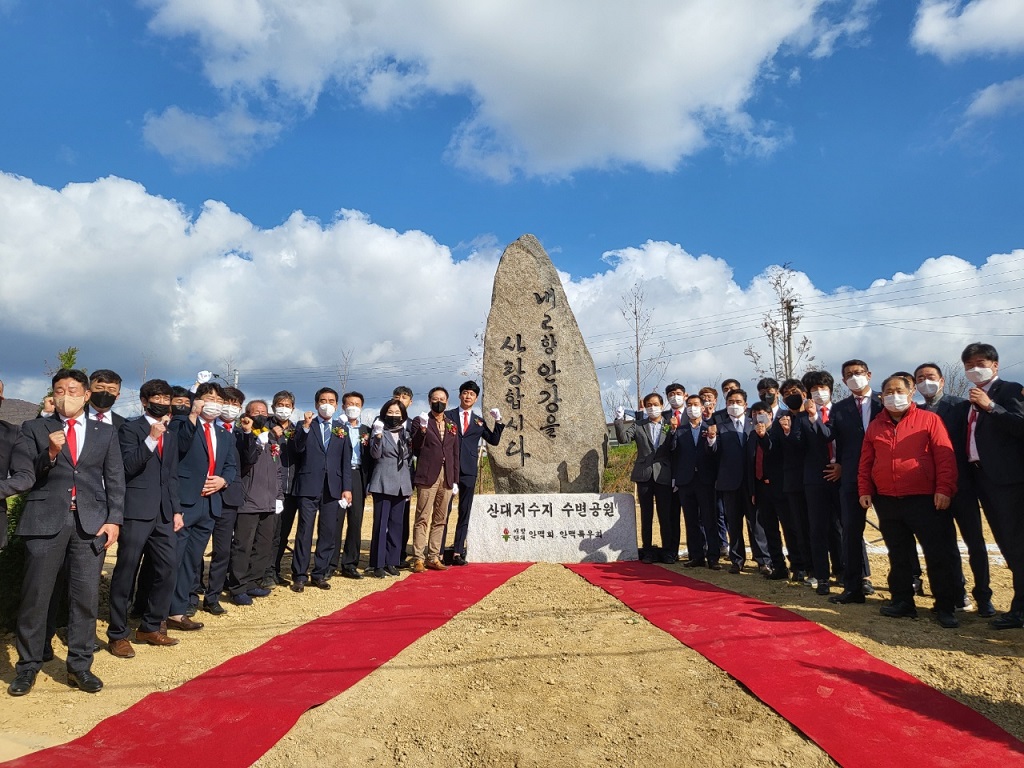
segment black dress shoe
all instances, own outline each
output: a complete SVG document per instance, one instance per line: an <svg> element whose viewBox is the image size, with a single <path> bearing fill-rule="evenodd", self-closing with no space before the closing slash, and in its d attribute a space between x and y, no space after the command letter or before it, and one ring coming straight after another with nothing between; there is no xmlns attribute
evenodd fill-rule
<svg viewBox="0 0 1024 768"><path fill-rule="evenodd" d="M723 566L719 562L715 561L714 562L710 562L707 566L710 570L719 571L723 570Z"/></svg>
<svg viewBox="0 0 1024 768"><path fill-rule="evenodd" d="M818 582L816 589L816 594L820 596L828 596L830 593L830 587L829 583L826 579L825 581Z"/></svg>
<svg viewBox="0 0 1024 768"><path fill-rule="evenodd" d="M376 568L371 571L367 574L374 578L382 579L386 576L384 568Z"/></svg>
<svg viewBox="0 0 1024 768"><path fill-rule="evenodd" d="M103 687L103 683L98 677L87 670L79 672L73 672L69 670L67 674L68 685L72 687L76 687L87 693L98 693Z"/></svg>
<svg viewBox="0 0 1024 768"><path fill-rule="evenodd" d="M323 590L330 590L331 586L329 582L325 579L313 579L311 582L312 586L316 587ZM358 577L361 578L361 576Z"/></svg>
<svg viewBox="0 0 1024 768"><path fill-rule="evenodd" d="M304 590L304 582L296 581L289 586L292 592L298 593L302 593Z"/></svg>
<svg viewBox="0 0 1024 768"><path fill-rule="evenodd" d="M12 696L23 696L30 692L34 684L37 674L35 671L18 673L8 688L8 693Z"/></svg>
<svg viewBox="0 0 1024 768"><path fill-rule="evenodd" d="M345 578L358 580L363 578L362 574L360 574L356 568L351 566L347 566L342 569L341 575Z"/></svg>
<svg viewBox="0 0 1024 768"><path fill-rule="evenodd" d="M979 601L977 605L977 616L984 618L990 618L994 616L996 612L991 600L986 601Z"/></svg>
<svg viewBox="0 0 1024 768"><path fill-rule="evenodd" d="M388 575L396 577L400 575L398 568L390 565L385 567L385 571Z"/></svg>
<svg viewBox="0 0 1024 768"><path fill-rule="evenodd" d="M216 616L222 615L227 613L226 609L219 602L205 602L204 600L203 607L204 611Z"/></svg>
<svg viewBox="0 0 1024 768"><path fill-rule="evenodd" d="M682 564L684 568L688 568L705 567L705 561L701 560L696 560L692 559L686 561Z"/></svg>
<svg viewBox="0 0 1024 768"><path fill-rule="evenodd" d="M789 576L789 573L787 569L783 569L779 570L773 570L771 574L766 577L767 579L772 580L788 580Z"/></svg>
<svg viewBox="0 0 1024 768"><path fill-rule="evenodd" d="M465 566L469 564L465 557L459 554L453 554L451 561L451 565L456 567Z"/></svg>
<svg viewBox="0 0 1024 768"><path fill-rule="evenodd" d="M287 579L281 575L277 575L274 580L274 583L278 586L290 586L291 582Z"/></svg>
<svg viewBox="0 0 1024 768"><path fill-rule="evenodd" d="M990 624L993 628L999 630L1019 628L1024 628L1024 614L1016 612L1010 612L991 620Z"/></svg>
<svg viewBox="0 0 1024 768"><path fill-rule="evenodd" d="M868 595L875 595L875 590L872 584L869 579L864 579L862 583L862 590L863 594Z"/></svg>
<svg viewBox="0 0 1024 768"><path fill-rule="evenodd" d="M654 560L652 556L646 553L640 554L640 562L644 564L653 564Z"/></svg>
<svg viewBox="0 0 1024 768"><path fill-rule="evenodd" d="M739 574L741 571L741 565L734 563L729 567L728 572L731 574Z"/></svg>
<svg viewBox="0 0 1024 768"><path fill-rule="evenodd" d="M185 611L183 615L184 615L190 618L195 616L198 611L198 605L189 605Z"/></svg>
<svg viewBox="0 0 1024 768"><path fill-rule="evenodd" d="M937 619L939 624L944 628L955 628L959 627L959 622L952 611L937 611Z"/></svg>
<svg viewBox="0 0 1024 768"><path fill-rule="evenodd" d="M880 614L887 617L894 618L900 618L904 617L911 618L917 618L917 612L916 607L913 603L903 602L894 602L896 603L885 604L880 607Z"/></svg>
<svg viewBox="0 0 1024 768"><path fill-rule="evenodd" d="M790 580L797 583L802 583L806 579L807 575L806 571L797 570L792 572Z"/></svg>
<svg viewBox="0 0 1024 768"><path fill-rule="evenodd" d="M866 603L866 598L864 594L860 592L843 591L841 594L829 597L829 602L835 604Z"/></svg>

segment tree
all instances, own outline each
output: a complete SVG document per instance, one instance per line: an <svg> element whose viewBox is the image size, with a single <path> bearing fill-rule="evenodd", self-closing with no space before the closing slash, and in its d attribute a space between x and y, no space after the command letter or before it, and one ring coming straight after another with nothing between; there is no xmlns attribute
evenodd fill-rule
<svg viewBox="0 0 1024 768"><path fill-rule="evenodd" d="M801 298L791 283L795 272L787 263L780 266L776 265L767 269L769 284L776 296L777 306L763 316L761 326L767 340L771 359L771 367L767 366L767 360L752 342L743 352L750 359L758 376L769 376L782 380L794 377L803 371L812 370L815 357L812 351L812 341L805 335L794 345L796 331L802 319L800 312Z"/></svg>
<svg viewBox="0 0 1024 768"><path fill-rule="evenodd" d="M654 353L645 358L644 356L653 333L653 310L647 306L644 287L639 281L630 291L622 295L621 314L629 326L632 336L632 371L636 389L636 399L637 407L641 405L644 392L648 390L647 383L651 381L651 389L659 386L667 368L664 343L657 344ZM616 376L620 381L625 381L629 378L619 374L621 366L617 357L615 366Z"/></svg>

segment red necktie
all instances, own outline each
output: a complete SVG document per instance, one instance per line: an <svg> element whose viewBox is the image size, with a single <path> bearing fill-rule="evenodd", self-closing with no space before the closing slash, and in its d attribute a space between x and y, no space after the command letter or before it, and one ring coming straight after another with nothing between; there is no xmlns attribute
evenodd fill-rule
<svg viewBox="0 0 1024 768"><path fill-rule="evenodd" d="M673 410L673 415L675 419L677 424L681 424L680 410Z"/></svg>
<svg viewBox="0 0 1024 768"><path fill-rule="evenodd" d="M77 423L76 419L71 419L66 422L67 430L67 443L72 465L76 467L77 463L78 452L76 427ZM76 497L76 486L72 486L72 501L74 504Z"/></svg>
<svg viewBox="0 0 1024 768"><path fill-rule="evenodd" d="M972 405L969 410L968 429L968 433L967 437L968 443L968 452L970 452L970 444L971 438L976 426L978 410ZM975 435L975 448L977 444Z"/></svg>
<svg viewBox="0 0 1024 768"><path fill-rule="evenodd" d="M463 411L463 435L468 431L469 419L469 412Z"/></svg>
<svg viewBox="0 0 1024 768"><path fill-rule="evenodd" d="M821 419L823 424L827 424L829 420L829 406L823 406L821 410ZM834 441L830 441L828 445L829 449L829 460L831 464L835 461L835 454Z"/></svg>
<svg viewBox="0 0 1024 768"><path fill-rule="evenodd" d="M103 422L105 418L105 414L101 412L97 412L96 415L96 420L102 422Z"/></svg>
<svg viewBox="0 0 1024 768"><path fill-rule="evenodd" d="M163 434L160 434L157 441L157 449L158 455L162 460L163 450Z"/></svg>
<svg viewBox="0 0 1024 768"><path fill-rule="evenodd" d="M757 480L761 480L764 478L763 465L763 451L762 447L759 443L756 448L755 461L755 476Z"/></svg>
<svg viewBox="0 0 1024 768"><path fill-rule="evenodd" d="M208 475L213 477L215 474L215 453L211 435L210 424L209 422L204 422L205 438L209 458Z"/></svg>

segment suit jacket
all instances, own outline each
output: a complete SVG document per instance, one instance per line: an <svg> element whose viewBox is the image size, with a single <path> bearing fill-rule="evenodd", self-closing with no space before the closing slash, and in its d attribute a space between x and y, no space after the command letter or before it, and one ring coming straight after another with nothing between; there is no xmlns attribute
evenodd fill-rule
<svg viewBox="0 0 1024 768"><path fill-rule="evenodd" d="M748 467L749 459L747 444L752 441L753 423L749 416L744 416L742 435L736 428L732 418L728 417L718 425L718 437L711 449L718 456L718 469L715 486L718 491L728 491L747 490Z"/></svg>
<svg viewBox="0 0 1024 768"><path fill-rule="evenodd" d="M679 488L695 481L705 485L714 485L717 470L716 461L716 454L711 451L707 443L707 434L708 422L701 422L700 433L695 445L688 418L684 423L671 433L670 449L671 453L670 464L672 482Z"/></svg>
<svg viewBox="0 0 1024 768"><path fill-rule="evenodd" d="M988 395L994 402L993 412L978 411L975 429L975 440L983 476L986 482L999 486L1014 485L1024 482L1022 471L1024 464L1024 397L1020 383L997 379L989 386ZM963 409L965 437L970 408Z"/></svg>
<svg viewBox="0 0 1024 768"><path fill-rule="evenodd" d="M331 424L331 430L340 430L340 434L332 434L326 452L323 444L320 419L315 417L307 433L301 425L297 425L291 441L297 465L293 490L294 496L319 497L323 494L325 479L331 498L340 499L345 491L352 492L351 446L346 423L334 419Z"/></svg>
<svg viewBox="0 0 1024 768"><path fill-rule="evenodd" d="M125 417L110 410L108 410L105 415L109 418L109 422L117 431L126 421ZM93 410L90 404L87 401L85 408L86 415L88 418Z"/></svg>
<svg viewBox="0 0 1024 768"><path fill-rule="evenodd" d="M459 442L460 462L460 477L476 479L478 472L479 442L482 437L488 445L498 445L505 425L501 423L496 422L493 429L489 428L482 417L474 411L470 413L468 430L464 433L459 407L446 412L446 417L456 424Z"/></svg>
<svg viewBox="0 0 1024 768"><path fill-rule="evenodd" d="M165 522L172 522L174 513L181 513L178 472L178 454L176 436L168 430L164 436L164 448L162 457L145 443L151 430L147 418L143 416L123 423L118 432L120 448L125 470L126 489L124 518L128 519L150 521L161 519Z"/></svg>
<svg viewBox="0 0 1024 768"><path fill-rule="evenodd" d="M460 449L456 425L445 416L443 423L446 434L442 440L437 421L433 415L429 415L426 429L420 428L417 421L412 423L412 449L417 461L413 485L429 487L434 483L443 467L445 487L452 488L458 480L460 464Z"/></svg>
<svg viewBox="0 0 1024 768"><path fill-rule="evenodd" d="M353 473L352 483L354 488L357 483L361 482L364 495L367 492L368 484L372 475L374 460L370 453L369 446L369 437L372 430L368 425L359 424L360 450L360 466L358 472Z"/></svg>
<svg viewBox="0 0 1024 768"><path fill-rule="evenodd" d="M802 483L806 486L819 486L828 484L823 474L830 461L830 445L832 441L832 434L827 425L823 423L819 411L818 418L812 423L805 412L793 414L791 431L788 440L801 446L803 458L802 475ZM837 405L833 404L830 409L829 424L833 419ZM838 461L838 445L836 455Z"/></svg>
<svg viewBox="0 0 1024 768"><path fill-rule="evenodd" d="M963 398L945 394L937 401L930 404L926 402L918 408L936 413L943 422L952 444L957 461L958 476L957 487L957 494L975 494L974 482L967 458L967 422L971 403Z"/></svg>
<svg viewBox="0 0 1024 768"><path fill-rule="evenodd" d="M858 471L865 432L861 414L856 404L854 395L850 395L837 403L833 404L828 425L819 425L822 436L826 439L834 439L836 443L837 462L842 468L840 486L843 491L856 493L858 485ZM883 410L879 393L871 392L871 411L869 423Z"/></svg>
<svg viewBox="0 0 1024 768"><path fill-rule="evenodd" d="M785 489L785 477L784 444L779 438L782 434L781 427L777 432L773 431L774 421L767 431L764 437L758 437L756 432L752 432L746 444L748 459L748 478L751 497L755 496L758 490L758 481L756 473L757 449L761 448L762 458L762 480L767 481L770 492L782 494Z"/></svg>
<svg viewBox="0 0 1024 768"><path fill-rule="evenodd" d="M191 524L189 517L190 510L203 498L201 493L209 471L209 458L202 418L197 418L196 425L187 417L177 417L171 421L171 430L178 434L179 462L178 468L180 500L187 524ZM237 449L232 435L219 426L212 426L216 434L214 475L223 478L229 485L236 480L238 469ZM220 517L223 507L223 490L210 496L211 510L214 517Z"/></svg>
<svg viewBox="0 0 1024 768"><path fill-rule="evenodd" d="M64 446L54 462L50 462L48 452L50 432L63 431L62 420L57 415L25 421L15 445L11 468L11 478L0 489L0 494L5 496L29 490L16 533L22 536L49 536L58 533L65 524L71 502L72 488L76 488L77 518L84 531L94 533L107 523L120 525L123 521L125 493L125 474L116 431L111 424L86 421L84 443L80 448L77 462L72 464L68 444Z"/></svg>
<svg viewBox="0 0 1024 768"><path fill-rule="evenodd" d="M228 507L239 509L245 502L245 491L242 486L241 463L240 459L241 445L245 436L242 430L233 425L230 430L222 426L223 431L229 435L236 452L236 476L222 492L222 505Z"/></svg>
<svg viewBox="0 0 1024 768"><path fill-rule="evenodd" d="M236 485L241 489L242 501L238 509L239 514L256 514L271 513L275 511L276 501L284 499L287 471L280 459L283 445L287 441L282 437L280 441L270 433L266 444L261 442L256 435L238 430L236 434L236 445L239 455L241 480Z"/></svg>
<svg viewBox="0 0 1024 768"><path fill-rule="evenodd" d="M4 420L0 420L0 483L4 483L8 478L11 460L13 455L13 449L19 432L18 427ZM7 545L7 508L6 495L0 493L0 551Z"/></svg>
<svg viewBox="0 0 1024 768"><path fill-rule="evenodd" d="M623 420L615 420L616 437L620 445L635 441L637 446L637 453L630 479L636 483L652 481L662 485L671 485L672 479L671 461L672 441L671 431L665 431L670 426L667 421L659 421L659 438L656 446L652 440L650 432L651 421L646 418L626 424Z"/></svg>
<svg viewBox="0 0 1024 768"><path fill-rule="evenodd" d="M382 435L370 437L368 451L373 457L373 469L368 485L368 492L399 496L411 496L413 487L411 468L412 464L412 452L410 428L410 422L406 421L396 433L386 429Z"/></svg>

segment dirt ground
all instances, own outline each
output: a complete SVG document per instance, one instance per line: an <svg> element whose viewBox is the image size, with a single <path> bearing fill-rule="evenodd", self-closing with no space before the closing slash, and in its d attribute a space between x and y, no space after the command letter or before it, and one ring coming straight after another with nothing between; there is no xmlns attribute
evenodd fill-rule
<svg viewBox="0 0 1024 768"><path fill-rule="evenodd" d="M664 760L710 766L832 766L830 758L718 668L561 566L543 563L534 565L333 700L305 714L287 736L256 764L265 768L322 764L341 766L450 766L651 765ZM249 608L230 607L222 618L201 614L205 630L179 634L183 642L170 649L137 646L134 660L119 660L101 649L92 668L107 685L92 697L65 686L64 647L57 642L57 659L45 665L31 694L17 700L0 693L0 760L73 739L153 691L173 688L230 657L248 651L276 635L393 584L394 579L335 580L331 591L309 590L299 596L283 588ZM929 599L919 600L922 618L893 620L879 616L887 569L884 555L870 556L878 593L864 605L834 606L805 586L767 581L749 570L739 575L686 568L685 574L794 610L989 717L1015 736L1024 740L1024 631L997 632L971 613L961 614L961 628L943 631L928 614ZM1010 596L1010 574L992 554L996 609L1006 610ZM5 686L13 679L13 636L1 637L0 678ZM439 574L403 574L401 578L440 578Z"/></svg>

